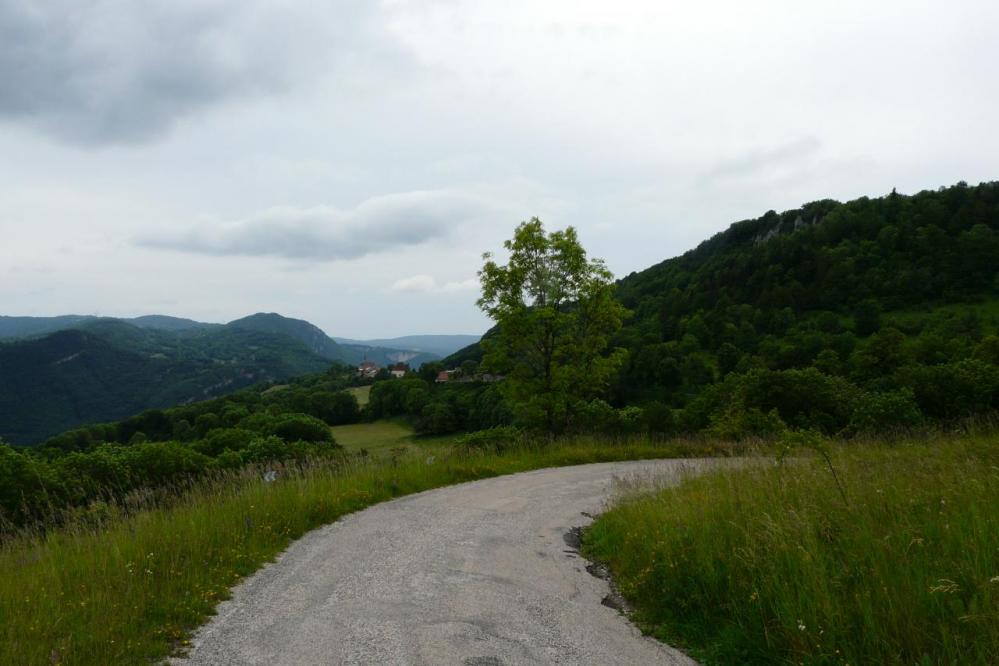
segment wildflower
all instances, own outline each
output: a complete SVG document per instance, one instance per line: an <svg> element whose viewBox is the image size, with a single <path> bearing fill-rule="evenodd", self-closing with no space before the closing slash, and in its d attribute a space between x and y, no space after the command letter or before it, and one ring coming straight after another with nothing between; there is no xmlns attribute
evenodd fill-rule
<svg viewBox="0 0 999 666"><path fill-rule="evenodd" d="M798 623L798 629L801 631L806 631L807 628L805 624L799 618Z"/></svg>
<svg viewBox="0 0 999 666"><path fill-rule="evenodd" d="M990 583L999 584L999 576L995 576L990 579Z"/></svg>
<svg viewBox="0 0 999 666"><path fill-rule="evenodd" d="M758 599L758 593L755 591L753 591L749 598L750 602L755 601Z"/></svg>

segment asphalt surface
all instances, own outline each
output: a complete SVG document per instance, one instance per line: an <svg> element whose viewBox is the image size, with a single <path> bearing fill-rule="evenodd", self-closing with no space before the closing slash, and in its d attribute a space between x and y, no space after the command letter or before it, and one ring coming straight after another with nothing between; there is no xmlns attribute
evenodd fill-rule
<svg viewBox="0 0 999 666"><path fill-rule="evenodd" d="M310 533L292 545L280 558L243 582L196 636L188 658L174 661L186 665L420 664L474 666L512 666L524 664L577 664L610 665L695 664L688 656L640 634L619 611L604 604L611 590L608 583L585 570L588 563L575 552L565 535L601 510L615 479L654 474L674 478L682 466L698 465L689 461L648 461L598 464L533 471L434 490L374 506Z"/></svg>

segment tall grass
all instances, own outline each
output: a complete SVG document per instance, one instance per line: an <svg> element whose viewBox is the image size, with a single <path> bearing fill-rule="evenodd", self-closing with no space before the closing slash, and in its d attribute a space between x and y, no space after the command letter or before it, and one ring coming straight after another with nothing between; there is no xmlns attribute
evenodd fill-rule
<svg viewBox="0 0 999 666"><path fill-rule="evenodd" d="M110 507L102 521L92 519L42 534L25 534L0 546L0 664L95 664L147 662L183 648L191 630L201 624L234 584L273 558L303 533L345 514L394 497L454 483L543 467L614 460L719 453L719 446L700 441L618 443L595 441L578 441L543 447L521 445L501 452L481 451L411 455L398 459L284 471L275 482L264 482L253 470L199 484L170 505L120 516Z"/></svg>
<svg viewBox="0 0 999 666"><path fill-rule="evenodd" d="M677 487L627 497L597 520L585 537L586 553L609 564L624 596L634 604L636 621L655 636L688 649L708 663L878 664L999 664L999 435L974 434L883 445L856 443L834 447L830 458L843 484L844 498L825 461L819 457L778 465L749 465L692 479Z"/></svg>

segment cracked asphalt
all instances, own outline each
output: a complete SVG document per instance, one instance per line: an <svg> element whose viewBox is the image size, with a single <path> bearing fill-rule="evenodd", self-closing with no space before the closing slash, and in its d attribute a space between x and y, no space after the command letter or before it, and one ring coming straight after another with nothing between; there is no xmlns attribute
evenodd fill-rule
<svg viewBox="0 0 999 666"><path fill-rule="evenodd" d="M566 534L600 511L616 479L637 475L676 478L681 470L701 467L697 461L662 460L596 464L540 470L432 490L371 507L307 534L278 558L235 588L232 598L220 605L218 614L196 634L188 658L174 660L175 665L226 665L389 664L487 666L534 664L639 665L696 663L682 653L642 635L617 610L604 604L611 592L607 582L591 575Z"/></svg>

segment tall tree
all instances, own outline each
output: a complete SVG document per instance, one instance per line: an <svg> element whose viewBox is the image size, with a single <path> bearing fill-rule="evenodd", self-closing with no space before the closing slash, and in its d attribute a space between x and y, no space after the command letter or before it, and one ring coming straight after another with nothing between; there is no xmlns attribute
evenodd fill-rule
<svg viewBox="0 0 999 666"><path fill-rule="evenodd" d="M477 305L498 324L498 334L483 342L485 368L506 375L501 387L516 416L522 423L556 433L571 427L574 414L581 403L603 392L613 374L623 361L626 352L618 348L607 354L610 339L620 328L627 311L614 297L612 275L600 259L588 259L573 227L547 234L540 219L534 218L517 226L513 238L503 243L510 256L507 265L498 264L489 252L484 255L485 263L479 274L483 291Z"/></svg>

